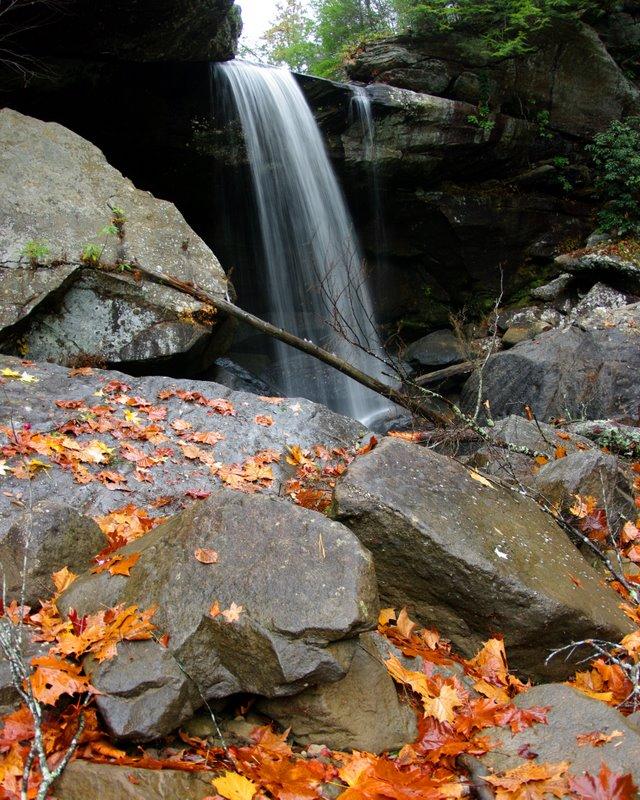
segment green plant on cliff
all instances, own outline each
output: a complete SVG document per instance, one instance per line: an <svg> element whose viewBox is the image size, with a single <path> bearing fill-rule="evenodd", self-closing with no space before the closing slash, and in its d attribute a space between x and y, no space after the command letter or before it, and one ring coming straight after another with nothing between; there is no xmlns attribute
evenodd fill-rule
<svg viewBox="0 0 640 800"><path fill-rule="evenodd" d="M494 128L496 123L489 106L487 102L482 102L478 105L476 113L467 116L467 120L469 123L479 128L489 134Z"/></svg>
<svg viewBox="0 0 640 800"><path fill-rule="evenodd" d="M42 263L50 253L50 248L45 243L32 240L26 243L21 251L21 255L28 260L32 267L36 267Z"/></svg>
<svg viewBox="0 0 640 800"><path fill-rule="evenodd" d="M633 117L623 121L614 121L606 131L596 135L593 142L587 149L593 160L597 173L595 186L605 204L599 214L600 230L625 235L640 235L640 117Z"/></svg>
<svg viewBox="0 0 640 800"><path fill-rule="evenodd" d="M469 38L469 47L489 57L500 58L523 54L532 48L531 38L560 18L574 18L588 13L597 14L606 11L611 4L610 0L454 0L396 0L401 23L415 28L443 31L459 30Z"/></svg>
<svg viewBox="0 0 640 800"><path fill-rule="evenodd" d="M89 243L84 247L80 258L83 263L90 266L94 266L98 265L101 259L104 247L93 243Z"/></svg>

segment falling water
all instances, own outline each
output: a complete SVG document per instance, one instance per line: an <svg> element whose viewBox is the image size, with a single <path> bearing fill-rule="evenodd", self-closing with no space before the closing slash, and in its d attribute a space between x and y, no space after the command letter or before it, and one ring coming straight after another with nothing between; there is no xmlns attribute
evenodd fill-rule
<svg viewBox="0 0 640 800"><path fill-rule="evenodd" d="M269 321L303 338L310 339L374 376L381 377L379 362L355 344L359 344L372 354L382 351L373 320L373 306L363 273L362 257L345 202L332 169L317 124L296 81L288 71L237 62L214 66L214 80L230 93L243 130L251 173L264 252ZM281 364L280 390L289 396L305 396L367 423L383 414L389 405L373 392L312 358L296 354L282 343L275 343L274 359Z"/></svg>
<svg viewBox="0 0 640 800"><path fill-rule="evenodd" d="M375 126L370 95L365 87L354 85L350 109L351 122L359 127L359 137L362 142L362 160L368 168L369 180L369 195L371 199L371 218L374 228L375 260L375 283L376 295L380 296L390 288L385 285L385 272L382 261L382 254L386 252L387 245L382 200L375 136Z"/></svg>

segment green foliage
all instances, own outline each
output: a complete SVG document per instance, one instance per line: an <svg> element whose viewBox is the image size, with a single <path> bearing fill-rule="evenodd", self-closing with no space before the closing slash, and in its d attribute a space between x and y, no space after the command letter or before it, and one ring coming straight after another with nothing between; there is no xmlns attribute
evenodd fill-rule
<svg viewBox="0 0 640 800"><path fill-rule="evenodd" d="M81 254L81 261L85 264L93 266L98 265L101 259L104 247L93 243L88 243L84 248Z"/></svg>
<svg viewBox="0 0 640 800"><path fill-rule="evenodd" d="M348 52L362 43L392 32L397 18L395 0L306 0L282 0L278 4L274 23L264 35L259 55L271 63L288 66L294 70L329 77L336 77Z"/></svg>
<svg viewBox="0 0 640 800"><path fill-rule="evenodd" d="M597 135L587 149L592 157L596 170L596 188L605 204L599 215L600 230L604 232L614 232L621 235L640 234L640 117L633 117L623 121L614 121L607 130Z"/></svg>
<svg viewBox="0 0 640 800"><path fill-rule="evenodd" d="M608 11L614 0L329 0L280 0L273 24L263 38L260 55L272 63L288 66L295 70L331 77L338 75L346 55L355 48L374 39L409 28L418 31L459 32L473 54L488 58L503 58L522 54L531 50L533 37L561 18L574 18L587 14L592 17Z"/></svg>
<svg viewBox="0 0 640 800"><path fill-rule="evenodd" d="M346 55L356 47L362 44L393 32L395 20L395 0L313 0L317 20L316 33L320 57L317 62L315 72L320 75L330 77L337 75Z"/></svg>
<svg viewBox="0 0 640 800"><path fill-rule="evenodd" d="M103 227L98 233L99 236L107 237L111 235L118 235L118 229L115 225L111 224Z"/></svg>
<svg viewBox="0 0 640 800"><path fill-rule="evenodd" d="M112 215L112 220L113 224L117 227L124 225L127 219L125 212L122 208L114 205L111 209Z"/></svg>
<svg viewBox="0 0 640 800"><path fill-rule="evenodd" d="M455 0L396 0L401 23L418 28L445 32L455 29L464 31L469 37L470 46L478 52L489 57L501 58L523 54L531 48L531 36L548 27L553 21L563 17L573 17L589 12L599 12L607 9L610 0Z"/></svg>
<svg viewBox="0 0 640 800"><path fill-rule="evenodd" d="M574 188L572 183L566 175L566 169L570 166L570 162L568 158L563 156L555 156L552 162L557 171L556 180L563 191L568 193L570 191Z"/></svg>
<svg viewBox="0 0 640 800"><path fill-rule="evenodd" d="M37 266L50 254L50 248L44 243L31 240L26 243L21 251L21 255L26 258L27 258L31 266Z"/></svg>
<svg viewBox="0 0 640 800"><path fill-rule="evenodd" d="M492 115L491 111L487 102L481 102L478 106L476 114L468 115L467 120L470 123L476 126L487 133L491 132L495 126L495 120Z"/></svg>
<svg viewBox="0 0 640 800"><path fill-rule="evenodd" d="M547 110L541 110L536 115L536 120L538 127L539 134L542 139L553 139L553 133L550 132L550 112Z"/></svg>
<svg viewBox="0 0 640 800"><path fill-rule="evenodd" d="M283 0L277 5L276 16L272 25L264 34L260 54L270 62L279 65L285 65L295 71L306 72L318 57L318 47L313 35L315 23L307 10L306 4L300 0Z"/></svg>

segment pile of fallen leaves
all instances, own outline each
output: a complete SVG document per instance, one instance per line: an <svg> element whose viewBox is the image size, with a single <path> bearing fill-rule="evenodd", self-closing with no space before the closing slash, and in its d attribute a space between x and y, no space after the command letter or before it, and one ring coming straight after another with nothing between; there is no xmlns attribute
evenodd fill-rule
<svg viewBox="0 0 640 800"><path fill-rule="evenodd" d="M295 475L285 483L284 494L297 504L316 511L326 512L332 504L333 492L338 478L345 473L349 465L357 456L366 454L377 446L377 438L372 436L368 443L358 449L336 448L328 449L321 445L315 445L312 449L304 450L298 445L288 447L286 462L295 468Z"/></svg>
<svg viewBox="0 0 640 800"><path fill-rule="evenodd" d="M94 707L85 707L94 690L83 670L83 657L89 654L100 662L115 657L119 642L157 637L151 619L155 610L118 607L80 618L73 610L65 619L56 606L57 594L35 614L14 605L1 611L16 624L23 624L36 641L49 643L49 654L33 658L32 692L47 710L43 723L43 734L52 763L61 758L76 731L80 713L85 715L85 728L75 757L99 763L151 769L169 769L212 773L212 797L228 800L314 800L329 796L347 800L437 800L467 796L475 785L458 758L481 756L493 748L486 729L507 726L514 734L536 724L546 724L547 707L517 708L512 700L530 687L509 673L503 641L496 638L489 640L475 658L464 660L434 630L419 629L404 611L384 610L380 616L379 631L389 640L391 653L385 664L395 681L406 690L419 719L418 738L394 754L332 752L326 748L294 749L287 741L287 732L278 734L268 727L255 728L248 742L224 747L183 733L152 750L118 746L102 728ZM568 775L569 763L537 764L530 762L510 771L485 777L498 800L541 800L546 796L570 796L578 800L632 800L636 791L630 776L616 775L603 765L599 771L579 777ZM23 768L34 736L33 719L24 707L5 717L0 734L0 800L18 800ZM58 593L64 591L75 577L65 569L53 576ZM36 796L38 772L32 772L28 796Z"/></svg>

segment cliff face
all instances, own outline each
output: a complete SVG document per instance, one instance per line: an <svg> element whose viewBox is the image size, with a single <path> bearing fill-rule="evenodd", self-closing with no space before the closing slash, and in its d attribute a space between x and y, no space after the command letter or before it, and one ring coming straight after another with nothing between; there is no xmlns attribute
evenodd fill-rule
<svg viewBox="0 0 640 800"><path fill-rule="evenodd" d="M48 3L22 4L7 19L7 28L24 31L14 37L19 50L35 58L56 57L94 61L110 60L139 62L160 61L204 61L225 60L233 57L241 27L240 11L233 0L67 0L63 4Z"/></svg>
<svg viewBox="0 0 640 800"><path fill-rule="evenodd" d="M512 297L546 276L555 255L582 244L595 226L591 165L583 149L597 131L605 129L612 120L640 112L640 96L635 81L640 8L634 1L592 27L579 23L558 25L545 34L526 57L489 62L473 57L463 35L396 37L362 47L347 66L351 78L364 87L371 103L374 132L373 147L365 143L361 122L353 116L353 86L300 75L300 82L315 113L346 194L371 265L377 272L378 300L385 322L403 321L418 332L446 323L449 309L466 305L479 312L497 296L502 273L507 293ZM36 75L26 88L15 83L2 95L4 104L39 118L60 122L100 146L111 162L141 186L175 203L228 268L235 267L240 276L251 236L250 214L244 207L250 191L241 134L218 116L206 61L231 58L239 28L237 8L230 0L143 0L120 7L118 0L105 11L105 0L73 1L63 17L33 32L33 48L46 55L49 73Z"/></svg>
<svg viewBox="0 0 640 800"><path fill-rule="evenodd" d="M373 147L364 147L360 123L349 114L351 88L304 77L300 79L329 143L335 163L340 170L369 254L376 250L387 280L381 299L388 322L402 317L411 325L428 328L446 320L446 307L464 304L481 307L496 294L503 273L507 292L516 293L542 275L553 256L572 246L579 246L593 229L593 213L596 203L585 145L612 121L640 112L640 94L628 66L623 69L604 44L609 41L616 57L629 59L634 44L621 36L622 19L609 19L601 32L581 23L562 23L541 37L525 57L487 62L471 55L464 35L396 37L362 46L347 65L349 76L364 84L371 103L375 133ZM363 199L376 182L386 227L383 238L377 229L380 218Z"/></svg>

